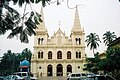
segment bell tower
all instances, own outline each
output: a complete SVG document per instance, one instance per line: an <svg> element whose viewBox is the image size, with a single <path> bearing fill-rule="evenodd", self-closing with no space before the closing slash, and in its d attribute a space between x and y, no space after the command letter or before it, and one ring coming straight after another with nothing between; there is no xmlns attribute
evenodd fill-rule
<svg viewBox="0 0 120 80"><path fill-rule="evenodd" d="M43 7L41 7L41 14L40 12L41 16L43 22L39 24L37 29L36 30L36 34L34 38L34 42L35 40L34 45L42 45L47 44L48 34L48 32L46 28L45 29L45 24L43 11Z"/></svg>
<svg viewBox="0 0 120 80"><path fill-rule="evenodd" d="M70 36L72 40L72 44L76 46L77 48L77 46L81 47L80 51L81 53L81 57L83 57L84 59L85 55L85 34L84 29L82 29L80 22L78 10L78 8L76 5L75 15L74 20L74 24L71 31L71 35ZM77 50L79 50L78 48Z"/></svg>
<svg viewBox="0 0 120 80"><path fill-rule="evenodd" d="M73 45L85 45L85 41L84 36L85 36L84 29L82 29L80 22L78 10L78 7L76 5L75 15L74 20L74 24L72 28L70 38L71 36Z"/></svg>

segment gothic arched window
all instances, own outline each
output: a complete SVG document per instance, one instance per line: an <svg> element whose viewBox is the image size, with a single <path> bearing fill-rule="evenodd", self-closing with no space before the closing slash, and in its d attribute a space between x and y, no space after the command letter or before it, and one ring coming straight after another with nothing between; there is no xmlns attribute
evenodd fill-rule
<svg viewBox="0 0 120 80"><path fill-rule="evenodd" d="M62 53L63 52L59 51L57 53L57 59L62 59Z"/></svg>
<svg viewBox="0 0 120 80"><path fill-rule="evenodd" d="M43 58L43 52L41 51L39 52L38 53L38 58Z"/></svg>
<svg viewBox="0 0 120 80"><path fill-rule="evenodd" d="M52 52L50 50L48 53L48 59L52 59Z"/></svg>
<svg viewBox="0 0 120 80"><path fill-rule="evenodd" d="M69 50L67 53L67 59L71 59L71 52Z"/></svg>
<svg viewBox="0 0 120 80"><path fill-rule="evenodd" d="M38 58L40 58L40 52L38 52Z"/></svg>
<svg viewBox="0 0 120 80"><path fill-rule="evenodd" d="M81 44L81 39L79 38L75 38L76 44L79 45Z"/></svg>
<svg viewBox="0 0 120 80"><path fill-rule="evenodd" d="M77 41L78 39L76 38L75 40L77 45Z"/></svg>
<svg viewBox="0 0 120 80"><path fill-rule="evenodd" d="M41 38L41 44L43 44L43 40L45 39Z"/></svg>
<svg viewBox="0 0 120 80"><path fill-rule="evenodd" d="M40 44L40 38L38 38L38 44Z"/></svg>
<svg viewBox="0 0 120 80"><path fill-rule="evenodd" d="M38 38L38 44L43 44L43 40L45 39L41 38Z"/></svg>
<svg viewBox="0 0 120 80"><path fill-rule="evenodd" d="M43 52L41 52L41 58L43 58Z"/></svg>
<svg viewBox="0 0 120 80"><path fill-rule="evenodd" d="M76 54L76 58L81 58L81 52L77 51Z"/></svg>
<svg viewBox="0 0 120 80"><path fill-rule="evenodd" d="M79 37L79 44L81 44L81 39Z"/></svg>

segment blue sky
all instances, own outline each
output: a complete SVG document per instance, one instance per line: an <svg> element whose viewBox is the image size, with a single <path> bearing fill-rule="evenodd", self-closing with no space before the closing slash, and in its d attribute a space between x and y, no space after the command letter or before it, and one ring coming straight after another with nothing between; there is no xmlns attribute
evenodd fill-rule
<svg viewBox="0 0 120 80"><path fill-rule="evenodd" d="M117 0L69 0L69 5L70 7L74 7L77 5L75 4L80 4L78 8L79 12L80 21L82 28L84 28L86 34L85 35L85 36L89 34L90 33L95 33L99 35L102 42L103 42L102 37L103 37L102 35L107 31L116 32L114 33L118 36L120 36L120 2ZM66 35L69 36L73 25L75 9L69 9L67 6L67 0L62 0L65 1L60 4L62 5L58 5L54 4L48 5L43 9L44 13L45 25L48 30L49 35L50 37L53 35L54 31L57 31L59 27L59 21L61 21L61 23L60 27L63 32L65 31ZM0 56L8 50L12 50L14 52L20 52L27 47L28 48L33 52L33 47L34 43L33 36L29 38L30 42L29 44L22 43L16 38L11 39L7 39L8 32L6 35L0 36ZM98 49L96 51L100 52L100 53L106 50L106 48L104 44L102 43L100 43L100 45ZM41 5L39 4L37 5L32 5L32 9L40 13ZM86 53L90 56L92 55L92 51L89 51L89 48L86 47ZM24 9L18 9L17 5L15 8L19 10L22 14L23 10ZM28 4L27 9L29 12L30 10L30 8ZM55 0L51 0L53 1Z"/></svg>

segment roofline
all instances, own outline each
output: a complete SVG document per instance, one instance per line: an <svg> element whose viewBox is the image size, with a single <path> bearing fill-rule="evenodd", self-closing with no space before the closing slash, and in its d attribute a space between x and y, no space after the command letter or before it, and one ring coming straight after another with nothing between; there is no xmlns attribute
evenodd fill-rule
<svg viewBox="0 0 120 80"><path fill-rule="evenodd" d="M108 46L111 46L117 43L118 42L120 42L120 37L117 38L111 42Z"/></svg>

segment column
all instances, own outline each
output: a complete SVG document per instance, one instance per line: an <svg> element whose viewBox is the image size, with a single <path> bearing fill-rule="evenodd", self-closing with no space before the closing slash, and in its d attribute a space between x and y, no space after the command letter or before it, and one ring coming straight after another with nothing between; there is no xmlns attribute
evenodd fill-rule
<svg viewBox="0 0 120 80"><path fill-rule="evenodd" d="M53 67L53 76L56 76L56 66L54 62Z"/></svg>
<svg viewBox="0 0 120 80"><path fill-rule="evenodd" d="M64 61L63 66L63 76L66 76L67 75L66 71L67 73L66 68L66 63Z"/></svg>

